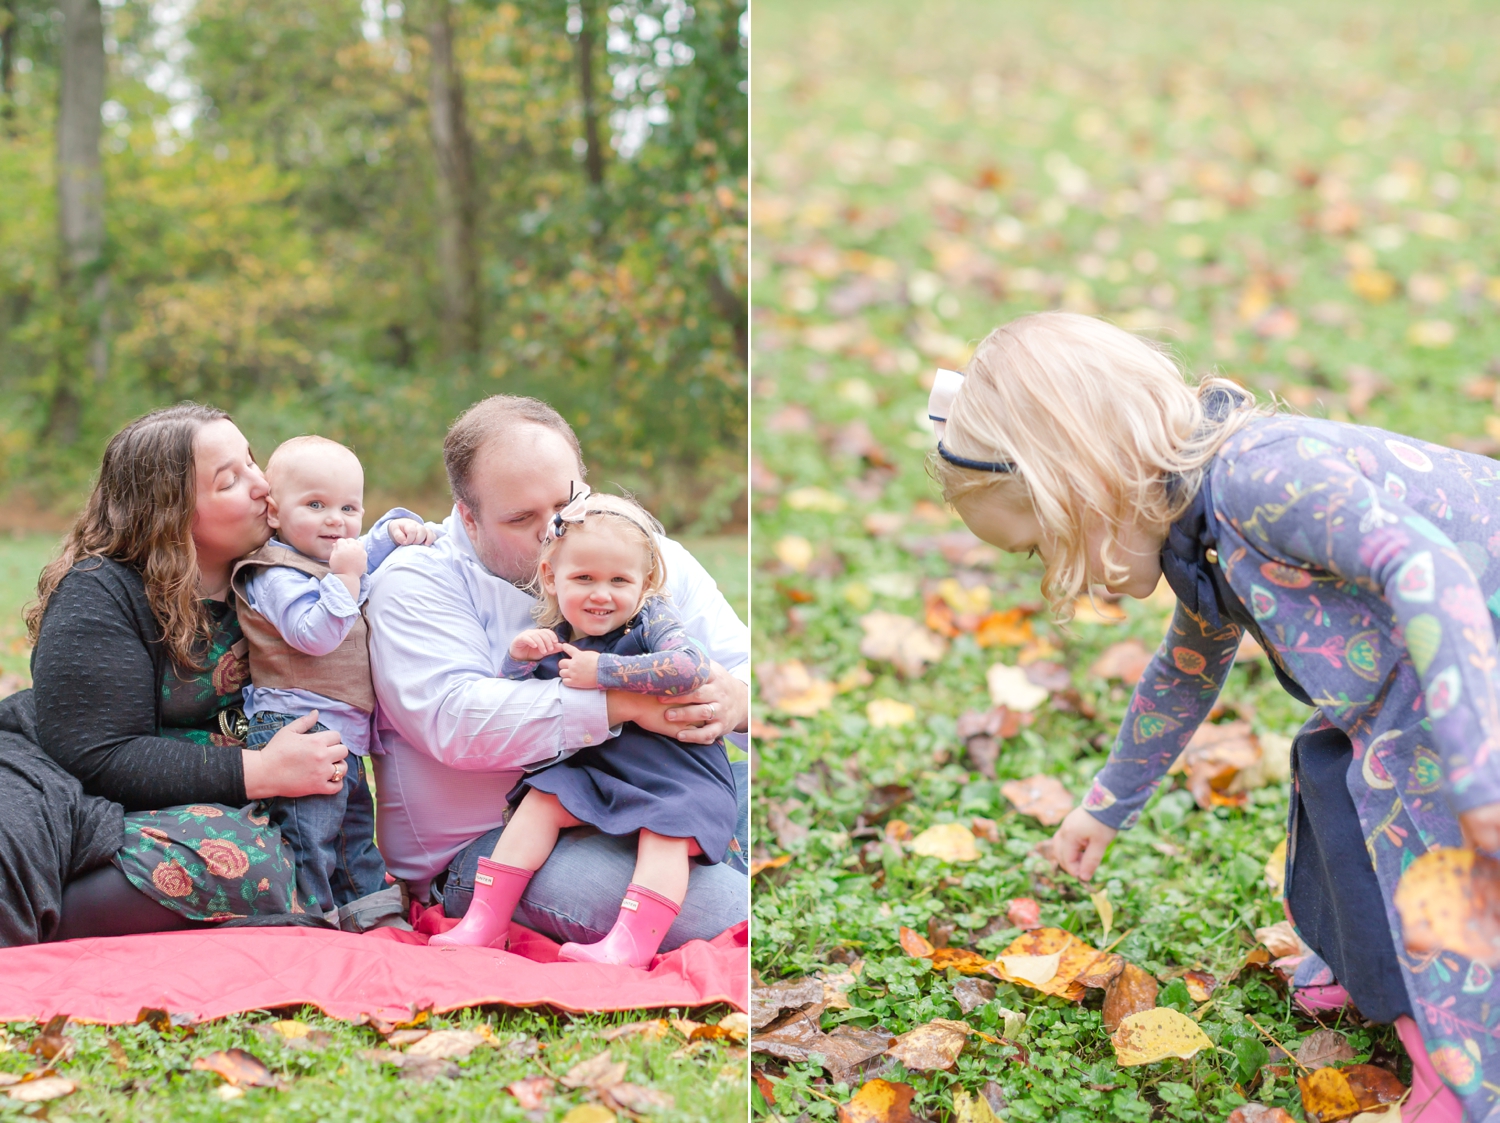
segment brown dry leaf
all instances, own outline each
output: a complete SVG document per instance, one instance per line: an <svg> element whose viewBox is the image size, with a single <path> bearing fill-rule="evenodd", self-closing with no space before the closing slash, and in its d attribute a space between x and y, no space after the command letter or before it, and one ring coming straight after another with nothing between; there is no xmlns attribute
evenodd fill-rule
<svg viewBox="0 0 1500 1123"><path fill-rule="evenodd" d="M996 992L995 984L977 978L962 978L953 985L953 994L962 1011L966 1014L994 999Z"/></svg>
<svg viewBox="0 0 1500 1123"><path fill-rule="evenodd" d="M1354 1060L1355 1054L1345 1037L1337 1031L1329 1028L1320 1028L1308 1036L1298 1047L1296 1057L1301 1066L1310 1071Z"/></svg>
<svg viewBox="0 0 1500 1123"><path fill-rule="evenodd" d="M1107 1032L1113 1033L1126 1018L1155 1008L1159 989L1156 979L1139 966L1126 962L1118 973L1107 985L1103 1010L1103 1024Z"/></svg>
<svg viewBox="0 0 1500 1123"><path fill-rule="evenodd" d="M21 1082L7 1088L6 1095L13 1100L23 1102L46 1102L69 1095L76 1091L78 1086L74 1080L53 1076Z"/></svg>
<svg viewBox="0 0 1500 1123"><path fill-rule="evenodd" d="M1060 823L1073 808L1074 802L1070 792L1054 777L1038 775L1022 780L1009 781L1002 785L1001 792L1020 813L1034 818L1044 825L1050 826Z"/></svg>
<svg viewBox="0 0 1500 1123"><path fill-rule="evenodd" d="M783 867L790 863L793 855L783 854L774 858L760 859L753 860L750 865L750 876L753 877L768 869L775 869Z"/></svg>
<svg viewBox="0 0 1500 1123"><path fill-rule="evenodd" d="M541 1108L545 1100L553 1091L555 1086L552 1079L544 1075L534 1075L507 1085L506 1089L518 1102L525 1111L533 1111Z"/></svg>
<svg viewBox="0 0 1500 1123"><path fill-rule="evenodd" d="M403 1066L407 1058L402 1054L394 1050L381 1048L360 1050L357 1055L368 1062L376 1064L388 1064L399 1068Z"/></svg>
<svg viewBox="0 0 1500 1123"><path fill-rule="evenodd" d="M931 957L936 950L933 945L926 937L902 925L899 929L899 939L900 945L909 956L923 958Z"/></svg>
<svg viewBox="0 0 1500 1123"><path fill-rule="evenodd" d="M1020 714L1027 714L1041 706L1050 696L1048 691L1030 681L1023 667L997 663L989 668L986 674L987 686L992 704Z"/></svg>
<svg viewBox="0 0 1500 1123"><path fill-rule="evenodd" d="M1416 860L1402 874L1394 897L1400 915L1407 949L1418 956L1445 949L1478 961L1490 967L1500 966L1500 861L1465 848L1433 848Z"/></svg>
<svg viewBox="0 0 1500 1123"><path fill-rule="evenodd" d="M562 1118L561 1123L616 1123L617 1117L613 1111L599 1103L584 1103L570 1109Z"/></svg>
<svg viewBox="0 0 1500 1123"><path fill-rule="evenodd" d="M1119 680L1128 686L1136 685L1144 673L1152 654L1139 640L1131 639L1112 644L1091 666L1088 673L1092 676L1107 680Z"/></svg>
<svg viewBox="0 0 1500 1123"><path fill-rule="evenodd" d="M822 1009L820 1005L792 1017L768 1032L758 1033L752 1038L751 1051L762 1053L795 1063L805 1063L811 1054L822 1055L824 1069L837 1079L843 1079L851 1075L858 1065L883 1053L894 1040L889 1034L877 1033L842 1024L832 1034L823 1034L818 1024Z"/></svg>
<svg viewBox="0 0 1500 1123"><path fill-rule="evenodd" d="M986 973L1007 981L1018 982L1049 994L1054 994L1076 1002L1084 997L1086 988L1078 980L1079 976L1094 970L1103 953L1064 930L1049 927L1026 933L1012 942ZM1006 957L1043 957L1055 954L1059 957L1056 972L1045 983L1038 983L1022 978L1006 969ZM1022 969L1029 969L1032 964L1020 963Z"/></svg>
<svg viewBox="0 0 1500 1123"><path fill-rule="evenodd" d="M1212 1042L1192 1019L1172 1008L1161 1007L1129 1015L1121 1021L1112 1035L1117 1063L1123 1067L1157 1062L1170 1057L1189 1059L1204 1048L1213 1048Z"/></svg>
<svg viewBox="0 0 1500 1123"><path fill-rule="evenodd" d="M838 1107L838 1123L917 1123L910 1110L910 1104L915 1095L915 1089L911 1085L876 1079L865 1083L848 1102Z"/></svg>
<svg viewBox="0 0 1500 1123"><path fill-rule="evenodd" d="M1039 903L1031 898L1012 898L1007 905L1006 919L1010 925L1028 931L1041 927Z"/></svg>
<svg viewBox="0 0 1500 1123"><path fill-rule="evenodd" d="M811 717L829 706L836 693L834 684L817 677L799 660L791 660L780 664L766 663L756 669L756 677L761 699L769 709L795 716Z"/></svg>
<svg viewBox="0 0 1500 1123"><path fill-rule="evenodd" d="M1097 989L1104 989L1123 972L1126 962L1122 956L1114 953L1101 953L1090 968L1078 976L1078 982L1087 987Z"/></svg>
<svg viewBox="0 0 1500 1123"><path fill-rule="evenodd" d="M216 1051L193 1060L192 1069L215 1072L227 1082L235 1086L256 1086L275 1087L277 1082L266 1065L257 1056L238 1048Z"/></svg>
<svg viewBox="0 0 1500 1123"><path fill-rule="evenodd" d="M1244 775L1261 763L1262 751L1259 741L1247 721L1233 721L1215 725L1207 723L1200 726L1170 769L1169 773L1186 773L1189 790L1200 808L1206 809L1216 806L1236 806L1245 802L1247 787Z"/></svg>
<svg viewBox="0 0 1500 1123"><path fill-rule="evenodd" d="M930 957L934 971L944 971L951 968L967 975L976 975L985 972L992 961L973 950L949 948L941 948L934 951Z"/></svg>
<svg viewBox="0 0 1500 1123"><path fill-rule="evenodd" d="M1308 950L1296 933L1289 921L1281 921L1276 924L1256 929L1255 938L1262 944L1277 958L1293 955L1305 954Z"/></svg>
<svg viewBox="0 0 1500 1123"><path fill-rule="evenodd" d="M614 1062L608 1052L603 1052L588 1060L574 1065L561 1079L561 1084L570 1089L604 1086L620 1083L623 1079L627 1068L627 1062Z"/></svg>
<svg viewBox="0 0 1500 1123"><path fill-rule="evenodd" d="M616 1107L639 1114L672 1109L675 1105L675 1098L658 1090L626 1082L622 1082L599 1089L601 1097Z"/></svg>
<svg viewBox="0 0 1500 1123"><path fill-rule="evenodd" d="M913 853L922 856L935 858L949 863L977 861L980 857L973 833L963 825L956 822L931 826L912 839L910 846Z"/></svg>
<svg viewBox="0 0 1500 1123"><path fill-rule="evenodd" d="M1296 1123L1295 1118L1283 1109L1251 1102L1235 1109L1227 1118L1225 1123Z"/></svg>
<svg viewBox="0 0 1500 1123"><path fill-rule="evenodd" d="M926 627L922 622L900 614L878 611L862 616L859 621L865 633L859 652L866 658L891 663L902 676L910 678L919 677L929 664L941 660L947 649L946 640Z"/></svg>
<svg viewBox="0 0 1500 1123"><path fill-rule="evenodd" d="M1002 1123L987 1100L982 1095L972 1095L961 1087L955 1089L953 1095L953 1123Z"/></svg>
<svg viewBox="0 0 1500 1123"><path fill-rule="evenodd" d="M1210 973L1199 970L1188 970L1181 976L1190 996L1194 1002L1200 1003L1208 1001L1219 985L1218 980Z"/></svg>
<svg viewBox="0 0 1500 1123"><path fill-rule="evenodd" d="M429 1035L432 1031L425 1029L406 1029L394 1031L386 1037L386 1044L393 1048L400 1048L414 1044Z"/></svg>
<svg viewBox="0 0 1500 1123"><path fill-rule="evenodd" d="M970 821L971 828L975 836L983 839L993 844L998 844L1000 841L999 826L993 819L975 816Z"/></svg>
<svg viewBox="0 0 1500 1123"><path fill-rule="evenodd" d="M887 1054L899 1061L910 1071L946 1071L953 1068L971 1030L965 1023L944 1019L934 1019L899 1036L887 1050Z"/></svg>
<svg viewBox="0 0 1500 1123"><path fill-rule="evenodd" d="M726 1037L731 1040L743 1041L749 1036L751 1027L748 1014L736 1011L722 1017L717 1027L722 1032L720 1036Z"/></svg>
<svg viewBox="0 0 1500 1123"><path fill-rule="evenodd" d="M1023 646L1035 638L1033 627L1025 610L1017 606L1001 611L991 612L980 620L974 634L977 644L982 648L997 646Z"/></svg>
<svg viewBox="0 0 1500 1123"><path fill-rule="evenodd" d="M1310 1123L1331 1123L1352 1118L1362 1112L1400 1101L1407 1089L1388 1071L1377 1066L1363 1064L1339 1068L1324 1067L1297 1079L1304 1111Z"/></svg>
<svg viewBox="0 0 1500 1123"><path fill-rule="evenodd" d="M119 1041L115 1037L111 1036L106 1039L107 1047L114 1065L121 1074L125 1073L129 1067L128 1055Z"/></svg>
<svg viewBox="0 0 1500 1123"><path fill-rule="evenodd" d="M485 1037L476 1032L461 1030L439 1030L431 1032L411 1045L407 1050L408 1056L428 1057L442 1059L459 1059L467 1057L474 1049L486 1043Z"/></svg>

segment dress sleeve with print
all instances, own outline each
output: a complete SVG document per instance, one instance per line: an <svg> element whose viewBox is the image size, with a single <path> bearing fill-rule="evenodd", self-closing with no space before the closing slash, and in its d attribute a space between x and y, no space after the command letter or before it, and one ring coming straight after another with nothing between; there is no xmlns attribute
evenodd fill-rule
<svg viewBox="0 0 1500 1123"><path fill-rule="evenodd" d="M598 668L598 687L659 696L677 696L697 690L710 676L709 659L688 635L675 611L662 598L652 598L641 608L637 625L646 654L628 656L605 653L600 656Z"/></svg>

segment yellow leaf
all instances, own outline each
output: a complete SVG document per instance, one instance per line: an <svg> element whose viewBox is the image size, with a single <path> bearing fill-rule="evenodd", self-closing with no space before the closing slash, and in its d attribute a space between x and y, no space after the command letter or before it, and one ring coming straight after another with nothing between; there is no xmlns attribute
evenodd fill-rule
<svg viewBox="0 0 1500 1123"><path fill-rule="evenodd" d="M785 504L793 510L826 513L840 513L847 507L847 501L841 496L818 487L803 487L788 492L785 497Z"/></svg>
<svg viewBox="0 0 1500 1123"><path fill-rule="evenodd" d="M1003 706L1017 713L1026 713L1036 709L1049 698L1049 691L1031 682L1022 668L997 662L988 669L986 679L991 700L994 705Z"/></svg>
<svg viewBox="0 0 1500 1123"><path fill-rule="evenodd" d="M777 540L774 551L778 559L791 570L798 572L806 571L812 560L814 552L812 544L804 537L796 535L789 535Z"/></svg>
<svg viewBox="0 0 1500 1123"><path fill-rule="evenodd" d="M1000 955L995 962L1000 965L1008 978L1040 988L1052 981L1057 975L1061 958L1061 952L1039 955Z"/></svg>
<svg viewBox="0 0 1500 1123"><path fill-rule="evenodd" d="M1288 845L1284 837L1272 851L1266 861L1264 869L1266 882L1275 892L1280 893L1284 884L1286 858Z"/></svg>
<svg viewBox="0 0 1500 1123"><path fill-rule="evenodd" d="M972 1095L962 1088L956 1088L953 1095L953 1123L1003 1123L1000 1117L995 1113L986 1099L979 1095Z"/></svg>
<svg viewBox="0 0 1500 1123"><path fill-rule="evenodd" d="M1169 1007L1159 1007L1124 1018L1112 1037L1118 1063L1123 1067L1158 1062L1169 1057L1188 1059L1204 1048L1212 1048L1212 1042L1191 1018Z"/></svg>
<svg viewBox="0 0 1500 1123"><path fill-rule="evenodd" d="M304 1023L296 1020L281 1020L272 1023L272 1029L282 1036L288 1039L304 1038L310 1034L310 1027Z"/></svg>
<svg viewBox="0 0 1500 1123"><path fill-rule="evenodd" d="M965 862L977 860L980 856L972 832L962 824L949 823L931 826L916 836L910 844L913 853L950 862Z"/></svg>
<svg viewBox="0 0 1500 1123"><path fill-rule="evenodd" d="M1407 331L1407 340L1414 346L1430 349L1441 349L1450 346L1456 337L1456 328L1452 322L1443 320L1426 320L1413 323Z"/></svg>
<svg viewBox="0 0 1500 1123"><path fill-rule="evenodd" d="M606 1107L596 1103L587 1103L576 1106L563 1116L561 1123L616 1123L616 1115Z"/></svg>
<svg viewBox="0 0 1500 1123"><path fill-rule="evenodd" d="M916 718L916 710L911 704L892 699L875 699L868 703L866 709L868 720L873 728L892 728L906 725Z"/></svg>
<svg viewBox="0 0 1500 1123"><path fill-rule="evenodd" d="M1107 891L1102 889L1090 894L1090 898L1100 918L1103 932L1100 938L1101 944L1105 944L1112 929L1113 917L1113 907L1109 900Z"/></svg>

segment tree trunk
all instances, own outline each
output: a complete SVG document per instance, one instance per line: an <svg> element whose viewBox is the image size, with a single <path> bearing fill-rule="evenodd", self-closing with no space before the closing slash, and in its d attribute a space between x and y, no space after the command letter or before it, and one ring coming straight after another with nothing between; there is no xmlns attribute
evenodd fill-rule
<svg viewBox="0 0 1500 1123"><path fill-rule="evenodd" d="M477 354L480 346L482 326L478 287L477 203L472 148L465 117L462 76L454 58L452 21L449 0L429 0L426 32L430 50L429 110L431 135L437 171L438 263L443 289L443 346L445 353L453 356Z"/></svg>
<svg viewBox="0 0 1500 1123"><path fill-rule="evenodd" d="M17 41L18 19L17 0L5 0L0 6L0 119L3 123L4 133L9 136L15 136L14 68L15 46Z"/></svg>
<svg viewBox="0 0 1500 1123"><path fill-rule="evenodd" d="M579 0L580 26L577 42L577 55L586 147L585 168L589 183L596 188L602 187L604 175L604 155L601 145L598 109L595 88L594 59L596 36L596 0Z"/></svg>
<svg viewBox="0 0 1500 1123"><path fill-rule="evenodd" d="M109 371L104 312L109 280L104 270L104 237L103 184L100 149L102 108L106 68L100 0L59 0L63 16L57 162L58 213L61 248L59 271L63 321L58 357L58 376L48 423L48 436L65 445L77 437L80 410L88 392L86 373L91 373L95 384L103 383Z"/></svg>

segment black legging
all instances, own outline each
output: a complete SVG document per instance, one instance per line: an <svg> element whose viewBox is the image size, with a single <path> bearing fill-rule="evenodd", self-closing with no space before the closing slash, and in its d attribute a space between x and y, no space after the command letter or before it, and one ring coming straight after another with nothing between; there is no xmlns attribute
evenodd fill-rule
<svg viewBox="0 0 1500 1123"><path fill-rule="evenodd" d="M100 867L68 883L63 890L60 924L53 940L124 935L205 927L207 923L190 920L158 903L136 888L113 863Z"/></svg>

